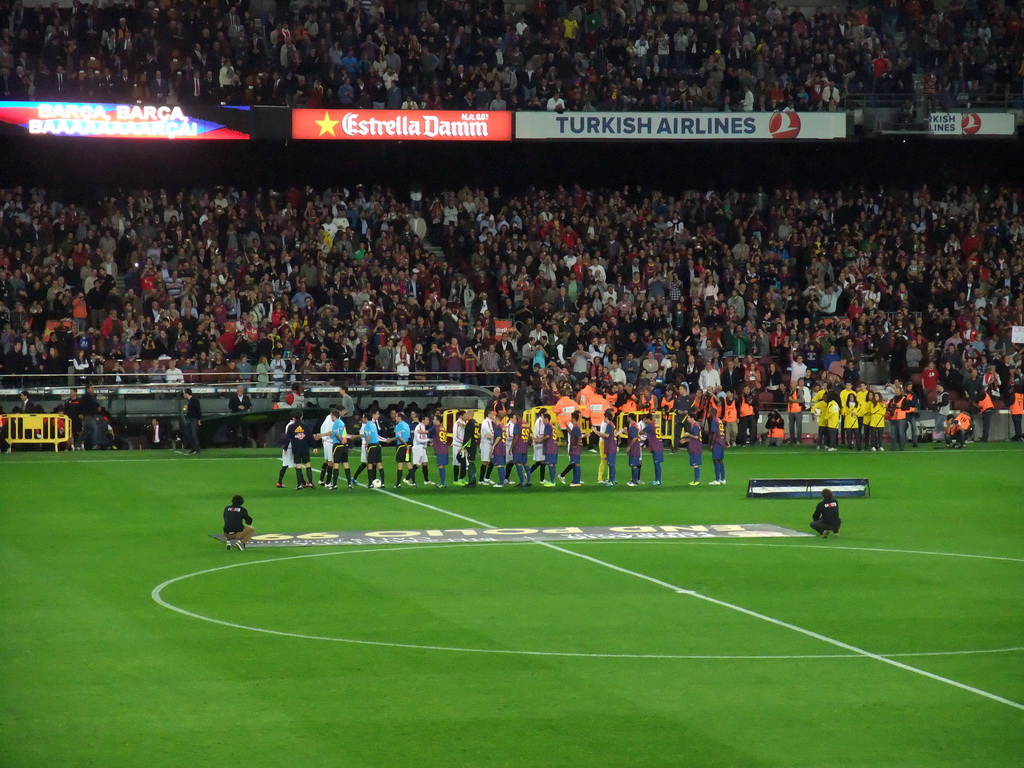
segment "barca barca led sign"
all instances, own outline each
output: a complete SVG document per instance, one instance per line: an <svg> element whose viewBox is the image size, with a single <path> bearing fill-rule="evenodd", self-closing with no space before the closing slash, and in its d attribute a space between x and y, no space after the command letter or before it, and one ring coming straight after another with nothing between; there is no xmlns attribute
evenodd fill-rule
<svg viewBox="0 0 1024 768"><path fill-rule="evenodd" d="M237 124L248 120L248 108L233 108L206 106L186 109L180 106L131 105L99 103L0 102L0 123L18 127L33 135L126 139L214 140L221 139L250 139L250 131L237 129L224 124L229 122Z"/></svg>

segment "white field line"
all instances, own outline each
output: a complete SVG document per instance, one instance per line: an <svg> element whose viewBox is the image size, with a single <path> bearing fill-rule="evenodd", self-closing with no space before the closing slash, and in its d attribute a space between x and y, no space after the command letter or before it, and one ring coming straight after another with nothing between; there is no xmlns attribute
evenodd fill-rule
<svg viewBox="0 0 1024 768"><path fill-rule="evenodd" d="M775 625L865 657L933 680L1023 711L1024 705L998 695L872 652L827 636L737 605L668 583L650 576L562 547L547 541L536 541L540 545L649 582L661 587L711 603ZM390 496L489 528L493 526L444 509L385 491Z"/></svg>
<svg viewBox="0 0 1024 768"><path fill-rule="evenodd" d="M919 550L834 545L822 542L820 546L813 546L793 544L779 542L775 543L743 541L723 538L722 541L730 541L729 546L791 547L799 547L809 551L841 550L850 551L859 551L947 557L975 559L1010 562L1024 562L1024 558L1019 558L1004 556L959 553ZM663 539L638 539L627 541L650 543L665 543L673 540ZM601 543L603 540L593 539L584 543ZM608 543L614 540L604 540Z"/></svg>
<svg viewBox="0 0 1024 768"><path fill-rule="evenodd" d="M416 546L386 547L370 549L354 549L306 554L286 558L249 560L202 570L170 579L155 587L151 593L152 599L160 605L188 617L231 628L290 638L371 646L466 653L611 659L695 660L796 660L819 659L853 659L862 657L854 653L831 654L785 654L767 655L703 654L643 654L555 651L537 651L513 649L475 648L433 645L425 645L294 633L232 622L196 613L172 604L163 598L162 593L167 586L195 577L240 567L287 562L291 560L385 551L416 551L431 549L472 546L460 543ZM890 655L903 657L924 656L947 656L1004 653L1023 651L1024 646L992 649L901 653ZM496 543L481 543L476 546L488 546L527 545L521 542L500 542Z"/></svg>
<svg viewBox="0 0 1024 768"><path fill-rule="evenodd" d="M419 506L453 517L469 522L484 528L490 529L496 527L487 523L423 502L413 498L404 496L385 490L379 490L376 492Z"/></svg>

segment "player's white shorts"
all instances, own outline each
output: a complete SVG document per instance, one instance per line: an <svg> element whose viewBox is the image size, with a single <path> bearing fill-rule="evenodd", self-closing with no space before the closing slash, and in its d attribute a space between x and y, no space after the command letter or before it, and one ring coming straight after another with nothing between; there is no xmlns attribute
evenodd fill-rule
<svg viewBox="0 0 1024 768"><path fill-rule="evenodd" d="M367 463L367 445L363 444L360 451L360 461L363 465Z"/></svg>
<svg viewBox="0 0 1024 768"><path fill-rule="evenodd" d="M294 468L295 465L291 448L290 447L282 451L281 461L283 466L289 468Z"/></svg>
<svg viewBox="0 0 1024 768"><path fill-rule="evenodd" d="M422 465L427 463L427 452L425 446L414 446L412 448L412 464L416 466Z"/></svg>
<svg viewBox="0 0 1024 768"><path fill-rule="evenodd" d="M535 443L533 447L533 459L535 462L539 461L543 462L545 460L544 447L544 443Z"/></svg>
<svg viewBox="0 0 1024 768"><path fill-rule="evenodd" d="M334 443L332 439L323 439L322 442L323 454L325 458L329 459L333 454Z"/></svg>
<svg viewBox="0 0 1024 768"><path fill-rule="evenodd" d="M464 444L465 443L453 441L451 449L451 454L456 456L461 453L462 453Z"/></svg>
<svg viewBox="0 0 1024 768"><path fill-rule="evenodd" d="M493 441L489 442L481 441L480 446L480 459L482 463L490 463L491 461L493 449Z"/></svg>

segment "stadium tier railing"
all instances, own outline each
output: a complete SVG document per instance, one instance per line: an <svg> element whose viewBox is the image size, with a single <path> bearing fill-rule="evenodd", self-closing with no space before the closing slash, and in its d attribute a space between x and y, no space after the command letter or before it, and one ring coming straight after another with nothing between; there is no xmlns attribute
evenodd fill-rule
<svg viewBox="0 0 1024 768"><path fill-rule="evenodd" d="M295 383L306 389L317 388L360 387L417 388L450 385L485 387L506 387L518 374L510 372L413 372L406 374L382 371L353 372L349 371L295 372L279 377L272 376L268 382L259 382L259 374L222 371L196 371L181 369L182 380L166 381L166 371L159 373L80 373L52 374L34 373L0 376L0 398L16 396L22 390L67 394L70 389L93 385L105 391L116 390L125 395L144 395L179 392L187 386L197 393L228 392L244 385L250 394L271 394L290 391Z"/></svg>

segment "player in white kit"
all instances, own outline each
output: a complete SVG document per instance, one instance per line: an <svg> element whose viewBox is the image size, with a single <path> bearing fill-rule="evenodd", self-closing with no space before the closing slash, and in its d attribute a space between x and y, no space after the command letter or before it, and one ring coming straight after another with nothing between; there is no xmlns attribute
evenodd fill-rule
<svg viewBox="0 0 1024 768"><path fill-rule="evenodd" d="M318 485L325 486L330 482L333 472L332 460L333 456L334 442L331 436L335 419L332 415L332 412L328 412L319 430L318 434L322 436L322 443L324 460L319 475Z"/></svg>
<svg viewBox="0 0 1024 768"><path fill-rule="evenodd" d="M430 422L430 416L422 416L413 429L411 464L407 478L415 484L416 468L422 468L424 483L428 485L433 485L429 478L427 448L430 442L429 432Z"/></svg>

